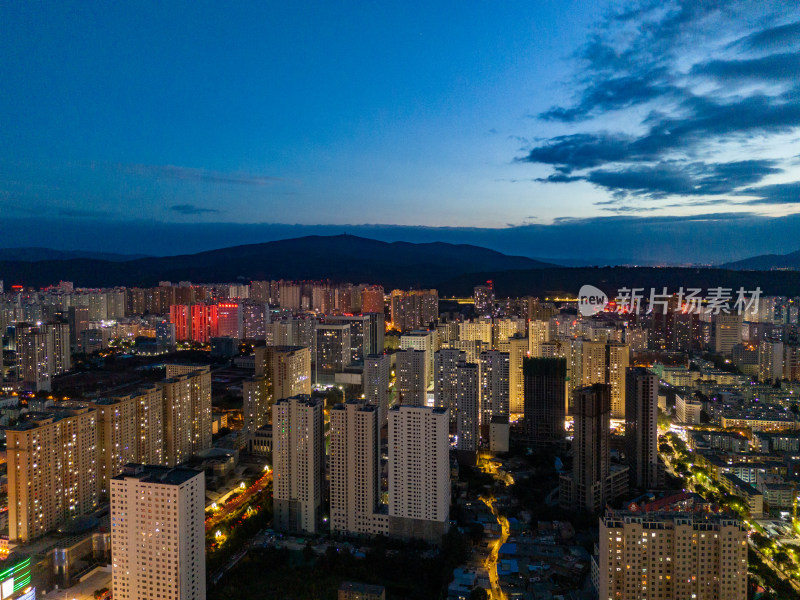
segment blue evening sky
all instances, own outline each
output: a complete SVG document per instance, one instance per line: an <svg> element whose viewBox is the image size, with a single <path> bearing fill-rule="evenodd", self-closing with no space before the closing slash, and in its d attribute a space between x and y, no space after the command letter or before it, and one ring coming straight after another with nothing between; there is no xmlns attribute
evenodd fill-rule
<svg viewBox="0 0 800 600"><path fill-rule="evenodd" d="M346 225L371 224L468 228L555 227L574 220L653 222L696 215L716 221L781 218L799 211L800 10L786 2L730 2L678 1L624 3L553 0L530 2L145 2L133 3L17 2L0 4L0 227L42 219L77 230L108 222ZM17 227L0 245L77 245L33 230L22 240ZM125 250L110 240L108 251Z"/></svg>

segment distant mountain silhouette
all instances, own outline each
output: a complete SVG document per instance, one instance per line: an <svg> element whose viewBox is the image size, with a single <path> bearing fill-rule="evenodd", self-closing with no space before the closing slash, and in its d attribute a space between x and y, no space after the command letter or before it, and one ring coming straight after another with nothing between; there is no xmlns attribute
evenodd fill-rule
<svg viewBox="0 0 800 600"><path fill-rule="evenodd" d="M0 260L0 277L7 285L16 284L40 287L66 279L81 287L132 286L153 286L164 280L175 281L187 280L199 283L243 281L273 279L324 280L359 283L378 283L388 287L433 286L457 276L475 272L497 272L522 269L546 269L556 266L524 257L510 256L478 246L435 243L384 242L348 235L312 236L226 248L189 255L141 258L122 262L89 258L27 262L20 260Z"/></svg>
<svg viewBox="0 0 800 600"><path fill-rule="evenodd" d="M114 253L108 253L85 251L67 251L41 247L19 247L17 248L0 248L0 261L11 261L30 262L54 260L66 260L80 258L103 260L115 262L132 260L145 257L145 255L130 255Z"/></svg>
<svg viewBox="0 0 800 600"><path fill-rule="evenodd" d="M783 269L800 270L800 250L787 254L781 255L771 254L761 255L725 264L720 266L722 268L738 270L766 270Z"/></svg>

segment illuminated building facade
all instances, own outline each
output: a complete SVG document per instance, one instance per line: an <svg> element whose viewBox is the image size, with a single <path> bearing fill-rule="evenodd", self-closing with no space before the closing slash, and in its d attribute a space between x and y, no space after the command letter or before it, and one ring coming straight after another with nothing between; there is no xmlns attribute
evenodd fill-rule
<svg viewBox="0 0 800 600"><path fill-rule="evenodd" d="M191 469L129 464L111 482L110 514L111 520L112 591L114 600L202 600L206 599L205 538L204 516L205 496L204 472Z"/></svg>
<svg viewBox="0 0 800 600"><path fill-rule="evenodd" d="M600 520L598 573L599 585L599 599L604 600L682 600L693 598L712 600L742 599L747 597L747 531L741 522L728 516L696 513L639 513L609 510Z"/></svg>
<svg viewBox="0 0 800 600"><path fill-rule="evenodd" d="M23 423L7 430L9 521L9 539L26 542L43 535L70 518L85 515L95 508L98 502L97 419L96 411L85 406L75 405L67 409L52 409L42 413L31 413Z"/></svg>
<svg viewBox="0 0 800 600"><path fill-rule="evenodd" d="M323 402L308 396L297 396L276 401L272 408L273 458L273 484L274 528L279 531L313 533L319 532L323 495L325 447L324 441Z"/></svg>

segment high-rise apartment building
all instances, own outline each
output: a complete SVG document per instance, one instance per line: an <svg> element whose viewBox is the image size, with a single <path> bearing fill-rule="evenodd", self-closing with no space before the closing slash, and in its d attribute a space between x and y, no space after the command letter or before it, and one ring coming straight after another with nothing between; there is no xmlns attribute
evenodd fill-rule
<svg viewBox="0 0 800 600"><path fill-rule="evenodd" d="M89 404L94 409L97 420L98 432L97 438L98 452L98 478L100 486L100 494L107 497L110 491L110 480L115 476L120 473L125 465L137 461L137 406L132 397L101 399Z"/></svg>
<svg viewBox="0 0 800 600"><path fill-rule="evenodd" d="M383 312L369 312L363 311L361 314L369 319L365 322L365 328L363 350L365 356L371 354L379 354L384 352L385 348L385 317Z"/></svg>
<svg viewBox="0 0 800 600"><path fill-rule="evenodd" d="M391 294L391 318L393 327L401 331L406 331L428 327L438 319L438 290L430 290L413 290L409 291L393 290Z"/></svg>
<svg viewBox="0 0 800 600"><path fill-rule="evenodd" d="M167 377L160 385L163 391L164 407L164 436L165 446L164 461L170 467L185 461L194 454L211 446L212 439L211 408L211 378L209 366L185 365L167 365L166 372Z"/></svg>
<svg viewBox="0 0 800 600"><path fill-rule="evenodd" d="M457 449L464 451L473 452L478 450L480 441L481 405L481 376L480 365L473 363L462 362L457 363L455 370L456 378L456 401L455 405L457 429ZM443 408L450 410L450 406L444 406Z"/></svg>
<svg viewBox="0 0 800 600"><path fill-rule="evenodd" d="M81 347L81 333L89 328L89 311L88 307L82 306L71 306L68 310L68 322L70 330L70 347L73 352L80 352L84 351Z"/></svg>
<svg viewBox="0 0 800 600"><path fill-rule="evenodd" d="M383 427L387 422L390 399L391 363L391 356L387 354L370 354L365 358L363 376L363 391L366 402L371 405L377 407L379 427Z"/></svg>
<svg viewBox="0 0 800 600"><path fill-rule="evenodd" d="M659 474L658 441L657 419L658 415L658 376L642 366L627 369L626 378L625 443L631 486L644 489L653 489L660 487Z"/></svg>
<svg viewBox="0 0 800 600"><path fill-rule="evenodd" d="M625 417L626 398L625 394L626 388L625 382L626 370L628 368L630 359L630 350L626 343L614 341L609 341L606 345L606 365L607 371L606 380L611 386L611 417L621 419Z"/></svg>
<svg viewBox="0 0 800 600"><path fill-rule="evenodd" d="M492 416L509 416L509 372L510 364L508 352L492 351L482 352L479 358L481 383L480 400L480 424L485 429L489 425Z"/></svg>
<svg viewBox="0 0 800 600"><path fill-rule="evenodd" d="M630 348L625 344L617 341L601 342L595 342L584 340L581 344L581 381L583 386L592 385L598 383L608 383L611 387L611 417L616 418L625 418L625 371L629 365L630 355Z"/></svg>
<svg viewBox="0 0 800 600"><path fill-rule="evenodd" d="M53 357L53 375L63 374L72 368L71 358L70 335L68 322L58 321L44 324L41 329L52 339Z"/></svg>
<svg viewBox="0 0 800 600"><path fill-rule="evenodd" d="M217 305L217 322L218 332L216 337L226 337L238 339L242 339L242 310L239 302L222 302Z"/></svg>
<svg viewBox="0 0 800 600"><path fill-rule="evenodd" d="M242 339L253 340L265 340L267 335L267 330L270 323L270 312L269 305L265 302L252 300L248 301L241 301L239 305L242 324L241 333Z"/></svg>
<svg viewBox="0 0 800 600"><path fill-rule="evenodd" d="M713 315L715 348L715 352L722 354L730 354L734 346L742 342L742 316L737 314L721 314Z"/></svg>
<svg viewBox="0 0 800 600"><path fill-rule="evenodd" d="M382 314L373 313L368 315L331 315L325 317L325 324L333 324L350 325L350 363L363 363L365 355L383 352L383 319Z"/></svg>
<svg viewBox="0 0 800 600"><path fill-rule="evenodd" d="M164 319L163 319L157 323L155 328L156 338L156 348L158 353L174 352L176 349L176 342L175 325Z"/></svg>
<svg viewBox="0 0 800 600"><path fill-rule="evenodd" d="M486 319L479 319L473 321L458 323L458 339L462 341L479 341L483 343L488 347L492 346L493 337L492 332L492 324L490 320Z"/></svg>
<svg viewBox="0 0 800 600"><path fill-rule="evenodd" d="M175 336L177 341L186 341L192 339L191 315L190 306L186 305L170 305L170 322L175 325Z"/></svg>
<svg viewBox="0 0 800 600"><path fill-rule="evenodd" d="M439 322L436 326L436 331L440 349L450 347L451 342L458 340L458 322Z"/></svg>
<svg viewBox="0 0 800 600"><path fill-rule="evenodd" d="M528 357L529 347L529 339L519 334L510 337L497 348L503 352L507 352L509 356L509 413L520 414L524 412L524 384L523 365L524 359Z"/></svg>
<svg viewBox="0 0 800 600"><path fill-rule="evenodd" d="M282 309L287 309L293 311L297 311L302 308L301 299L301 286L295 283L281 281L279 287L279 304Z"/></svg>
<svg viewBox="0 0 800 600"><path fill-rule="evenodd" d="M164 464L165 458L164 423L164 396L161 387L157 385L147 385L120 399L131 398L136 407L136 462L147 464Z"/></svg>
<svg viewBox="0 0 800 600"><path fill-rule="evenodd" d="M324 458L323 403L308 396L296 396L291 398L277 400L272 409L273 445L273 482L274 526L278 531L317 533L320 527L320 513L322 506L324 479Z"/></svg>
<svg viewBox="0 0 800 600"><path fill-rule="evenodd" d="M759 342L758 351L759 366L758 375L759 381L766 383L774 383L776 379L782 379L784 371L784 346L783 342L768 341L767 340Z"/></svg>
<svg viewBox="0 0 800 600"><path fill-rule="evenodd" d="M600 521L598 571L598 591L600 600L682 600L694 598L708 600L726 600L747 598L748 547L747 542L748 532L741 522L729 516L707 513L679 513L669 512L643 513L609 510Z"/></svg>
<svg viewBox="0 0 800 600"><path fill-rule="evenodd" d="M400 339L400 348L404 350L407 349L423 350L426 354L427 369L426 367L427 380L426 382L428 386L433 386L434 362L434 352L438 349L437 334L436 330L416 330L403 334Z"/></svg>
<svg viewBox="0 0 800 600"><path fill-rule="evenodd" d="M541 320L533 320L528 322L528 329L529 351L530 357L540 357L542 356L540 348L540 344L550 341L549 328L549 322Z"/></svg>
<svg viewBox="0 0 800 600"><path fill-rule="evenodd" d="M191 338L193 342L209 343L212 337L218 337L218 309L216 305L200 304L193 304L190 309L191 315Z"/></svg>
<svg viewBox="0 0 800 600"><path fill-rule="evenodd" d="M344 372L345 367L349 366L352 361L351 333L349 324L325 324L319 323L316 328L316 355L314 367L315 383L334 383L336 373Z"/></svg>
<svg viewBox="0 0 800 600"><path fill-rule="evenodd" d="M270 393L270 386L269 379L263 376L259 377L258 376L246 379L242 382L243 414L243 430L249 433L253 433L259 428L268 423L272 403L273 399Z"/></svg>
<svg viewBox="0 0 800 600"><path fill-rule="evenodd" d="M115 600L202 600L206 599L204 506L205 502L205 486L204 473L193 469L129 464L111 480L110 509L111 524L112 592Z"/></svg>
<svg viewBox="0 0 800 600"><path fill-rule="evenodd" d="M584 339L580 345L582 357L581 364L581 386L585 387L597 383L607 383L607 356L604 342L594 342Z"/></svg>
<svg viewBox="0 0 800 600"><path fill-rule="evenodd" d="M467 362L466 352L453 348L444 348L434 353L434 406L449 408L451 420L456 419L458 390L457 375L457 367L460 362Z"/></svg>
<svg viewBox="0 0 800 600"><path fill-rule="evenodd" d="M270 394L273 399L281 399L299 395L311 393L311 351L309 347L299 346L258 346L254 349L255 359L255 377L267 377L270 387Z"/></svg>
<svg viewBox="0 0 800 600"><path fill-rule="evenodd" d="M378 407L367 404L361 400L350 400L343 404L336 405L330 412L330 517L331 531L354 535L375 535L388 533L388 515L380 510L380 428Z"/></svg>
<svg viewBox="0 0 800 600"><path fill-rule="evenodd" d="M800 381L800 346L796 343L788 343L784 345L784 362L783 360L784 370L783 377L791 381Z"/></svg>
<svg viewBox="0 0 800 600"><path fill-rule="evenodd" d="M565 402L566 360L562 358L531 358L523 360L524 394L524 419L526 436L533 445L545 445L562 441L565 436Z"/></svg>
<svg viewBox="0 0 800 600"><path fill-rule="evenodd" d="M494 289L491 281L488 281L486 285L475 286L473 294L475 313L480 316L490 316L493 314L494 302Z"/></svg>
<svg viewBox="0 0 800 600"><path fill-rule="evenodd" d="M384 314L384 290L382 286L376 285L372 285L364 288L361 293L361 312L365 314L368 313L377 313Z"/></svg>
<svg viewBox="0 0 800 600"><path fill-rule="evenodd" d="M270 281L250 281L250 293L249 298L255 302L265 304L273 302L270 292L271 288ZM277 305L277 298L275 302Z"/></svg>
<svg viewBox="0 0 800 600"><path fill-rule="evenodd" d="M572 476L562 475L560 481L560 503L565 506L594 512L598 512L604 507L606 502L619 496L627 490L628 476L628 468L612 469L610 463L610 440L611 388L610 384L596 384L576 390L575 394L574 411L573 461Z"/></svg>
<svg viewBox="0 0 800 600"><path fill-rule="evenodd" d="M389 499L390 535L406 538L420 538L438 542L447 531L449 520L450 490L449 447L449 418L447 409L412 406L396 406L389 411Z"/></svg>
<svg viewBox="0 0 800 600"><path fill-rule="evenodd" d="M54 336L42 328L19 323L16 330L16 342L20 379L24 389L31 391L50 391L52 386L52 379L55 374L55 357Z"/></svg>
<svg viewBox="0 0 800 600"><path fill-rule="evenodd" d="M96 507L98 501L97 416L95 410L77 404L65 409L51 409L44 413L31 413L26 420L14 427L6 430L8 471L9 539L25 542L40 537L70 518L85 515Z"/></svg>
<svg viewBox="0 0 800 600"><path fill-rule="evenodd" d="M497 350L502 350L501 346L505 344L510 337L517 336L524 336L526 331L526 321L518 317L508 317L506 318L496 318L492 320L492 335L491 348Z"/></svg>
<svg viewBox="0 0 800 600"><path fill-rule="evenodd" d="M315 331L317 323L316 319L308 318L293 318L272 322L267 332L267 345L282 346L301 346L310 348L313 358L315 355L315 350L316 344Z"/></svg>
<svg viewBox="0 0 800 600"><path fill-rule="evenodd" d="M465 353L467 362L479 363L479 357L482 352L489 350L489 345L483 342L476 340L452 340L445 347L456 349Z"/></svg>
<svg viewBox="0 0 800 600"><path fill-rule="evenodd" d="M316 311L324 315L333 314L335 302L333 288L327 285L313 285L311 292L311 308Z"/></svg>
<svg viewBox="0 0 800 600"><path fill-rule="evenodd" d="M427 405L428 373L428 351L412 349L407 349L395 352L396 364L396 388L398 396L398 403L402 405L423 406Z"/></svg>

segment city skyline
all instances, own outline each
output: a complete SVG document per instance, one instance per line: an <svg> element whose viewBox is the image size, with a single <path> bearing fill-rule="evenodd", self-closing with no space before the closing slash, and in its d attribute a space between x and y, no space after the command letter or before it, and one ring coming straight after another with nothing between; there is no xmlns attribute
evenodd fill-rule
<svg viewBox="0 0 800 600"><path fill-rule="evenodd" d="M94 249L85 232L97 227L132 232L109 250L126 251L139 237L162 238L154 254L180 252L168 239L178 237L201 250L233 244L240 236L256 242L298 235L311 228L390 239L459 241L530 256L582 258L592 247L574 243L579 231L633 240L601 258L688 262L732 260L765 251L793 250L791 232L796 227L799 109L794 82L800 26L791 8L776 2L693 3L621 5L617 3L487 7L450 6L342 9L323 5L217 9L184 5L143 8L17 5L3 8L2 52L10 58L0 75L6 94L0 101L0 194L4 245ZM731 235L744 239L734 250L719 249ZM707 231L710 239L700 245L696 234ZM549 240L543 252L536 239Z"/></svg>
<svg viewBox="0 0 800 600"><path fill-rule="evenodd" d="M587 600L800 599L800 120L800 4L778 0L559 0L466 3L194 2L93 4L67 1L0 4L0 318L0 598L14 600L43 598L181 600L337 598L341 600L583 598Z"/></svg>

